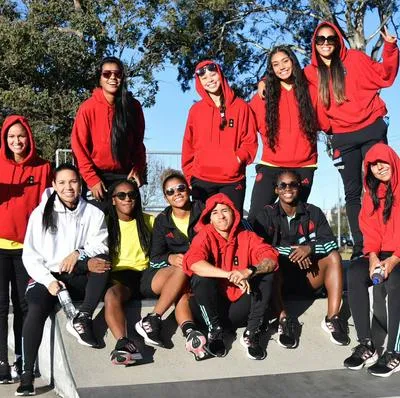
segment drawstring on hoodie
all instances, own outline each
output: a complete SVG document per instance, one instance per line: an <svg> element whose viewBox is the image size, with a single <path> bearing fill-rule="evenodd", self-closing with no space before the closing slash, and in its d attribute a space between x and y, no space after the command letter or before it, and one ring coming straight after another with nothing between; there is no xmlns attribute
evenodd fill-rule
<svg viewBox="0 0 400 398"><path fill-rule="evenodd" d="M223 94L221 94L219 112L220 110L221 121L220 126L220 130L224 130L225 126L226 128L227 122L225 112L226 111L225 100Z"/></svg>

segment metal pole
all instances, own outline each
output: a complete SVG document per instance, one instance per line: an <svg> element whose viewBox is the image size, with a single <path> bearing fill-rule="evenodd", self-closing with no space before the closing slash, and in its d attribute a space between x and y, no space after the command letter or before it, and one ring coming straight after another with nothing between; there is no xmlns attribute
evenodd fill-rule
<svg viewBox="0 0 400 398"><path fill-rule="evenodd" d="M337 225L338 231L337 230L338 239L338 246L340 249L341 245L341 208L340 189L340 178L338 178L338 213L337 211L338 219Z"/></svg>

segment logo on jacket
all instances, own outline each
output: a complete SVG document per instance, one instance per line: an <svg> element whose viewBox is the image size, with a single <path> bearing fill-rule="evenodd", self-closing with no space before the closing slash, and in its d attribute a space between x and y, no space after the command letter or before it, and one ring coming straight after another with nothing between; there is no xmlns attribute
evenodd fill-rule
<svg viewBox="0 0 400 398"><path fill-rule="evenodd" d="M229 119L228 126L232 128L234 127L234 120L233 119Z"/></svg>
<svg viewBox="0 0 400 398"><path fill-rule="evenodd" d="M166 237L169 238L174 239L174 235L173 232L170 232L166 234Z"/></svg>
<svg viewBox="0 0 400 398"><path fill-rule="evenodd" d="M257 173L256 176L255 180L256 182L260 182L262 180L263 176L263 174L261 173Z"/></svg>
<svg viewBox="0 0 400 398"><path fill-rule="evenodd" d="M305 179L301 181L301 184L304 185L309 185L310 183L309 179L306 177Z"/></svg>
<svg viewBox="0 0 400 398"><path fill-rule="evenodd" d="M236 191L243 190L243 186L240 182L238 185L236 185L235 189Z"/></svg>
<svg viewBox="0 0 400 398"><path fill-rule="evenodd" d="M333 159L336 159L340 157L341 155L341 153L339 149L335 149L333 152Z"/></svg>

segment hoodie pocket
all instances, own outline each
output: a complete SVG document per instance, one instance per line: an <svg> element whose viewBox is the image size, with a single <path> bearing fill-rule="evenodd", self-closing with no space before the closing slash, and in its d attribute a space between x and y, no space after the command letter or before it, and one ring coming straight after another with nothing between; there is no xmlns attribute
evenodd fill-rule
<svg viewBox="0 0 400 398"><path fill-rule="evenodd" d="M195 164L199 174L198 177L202 179L207 179L228 180L237 178L241 176L241 166L235 153L231 150L226 150L222 148L208 148L200 151L196 154Z"/></svg>

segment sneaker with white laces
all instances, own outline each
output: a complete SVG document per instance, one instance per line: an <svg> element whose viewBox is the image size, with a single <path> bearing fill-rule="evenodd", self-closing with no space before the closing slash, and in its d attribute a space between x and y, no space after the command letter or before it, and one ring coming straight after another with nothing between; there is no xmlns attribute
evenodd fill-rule
<svg viewBox="0 0 400 398"><path fill-rule="evenodd" d="M141 360L143 357L137 349L134 343L126 337L122 337L124 338L119 339L116 344L115 349L111 352L110 357L111 362L116 365L129 365L134 364L137 360Z"/></svg>
<svg viewBox="0 0 400 398"><path fill-rule="evenodd" d="M241 345L246 348L246 353L248 358L255 360L262 360L266 358L266 352L260 344L260 339L261 333L260 329L252 330L246 329L240 339Z"/></svg>
<svg viewBox="0 0 400 398"><path fill-rule="evenodd" d="M207 339L207 343L204 349L212 356L218 357L222 357L226 356L227 352L223 339L223 328L219 325L211 328L208 333Z"/></svg>
<svg viewBox="0 0 400 398"><path fill-rule="evenodd" d="M353 348L353 352L351 356L345 359L344 364L345 367L352 370L361 370L364 366L368 367L374 365L378 360L378 355L372 342L370 339L364 339L360 341L360 344Z"/></svg>
<svg viewBox="0 0 400 398"><path fill-rule="evenodd" d="M11 371L10 366L8 362L4 362L0 361L0 384L9 384L13 383L13 379L11 375Z"/></svg>
<svg viewBox="0 0 400 398"><path fill-rule="evenodd" d="M161 317L157 314L149 314L143 318L135 324L135 328L139 335L141 335L144 339L145 343L153 346L162 347L164 346L160 336L161 332Z"/></svg>
<svg viewBox="0 0 400 398"><path fill-rule="evenodd" d="M301 327L297 319L292 317L284 317L279 320L278 333L278 339L277 341L279 345L285 348L290 348L292 349L298 346L300 330Z"/></svg>
<svg viewBox="0 0 400 398"><path fill-rule="evenodd" d="M20 383L15 393L15 396L34 396L36 393L34 387L34 377L32 373L30 372L23 372L21 375L20 379Z"/></svg>
<svg viewBox="0 0 400 398"><path fill-rule="evenodd" d="M68 321L66 327L67 331L76 338L79 343L83 345L92 347L96 348L98 347L98 343L94 335L93 330L92 323L92 319L90 315L84 312L79 312L74 319Z"/></svg>
<svg viewBox="0 0 400 398"><path fill-rule="evenodd" d="M186 341L185 345L186 351L192 353L197 361L208 358L209 356L206 350L205 351L205 346L207 342L206 336L198 330L193 329L186 335Z"/></svg>
<svg viewBox="0 0 400 398"><path fill-rule="evenodd" d="M326 316L321 322L321 326L323 330L330 334L330 340L335 344L344 346L350 344L350 339L348 335L349 333L348 327L346 322L337 315L335 315L330 318Z"/></svg>
<svg viewBox="0 0 400 398"><path fill-rule="evenodd" d="M374 376L383 377L389 377L394 373L400 371L400 353L386 351L379 359L377 363L368 368L368 372Z"/></svg>

